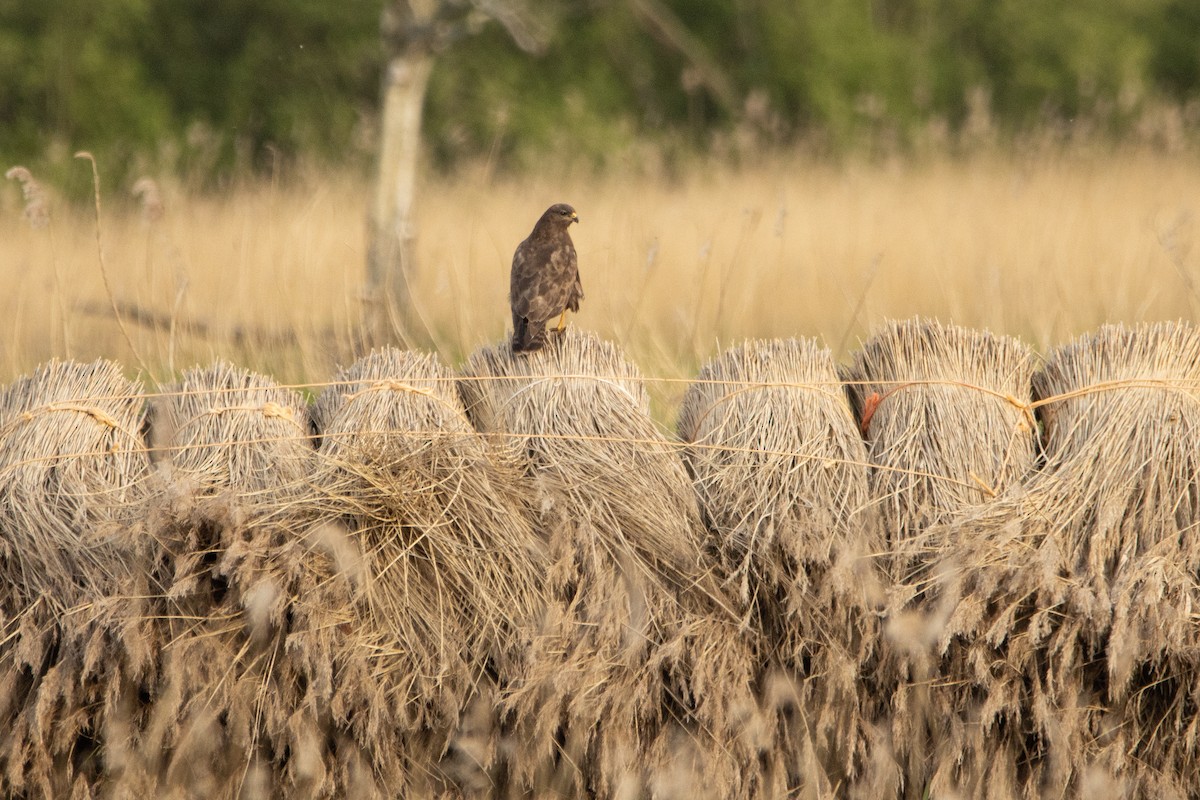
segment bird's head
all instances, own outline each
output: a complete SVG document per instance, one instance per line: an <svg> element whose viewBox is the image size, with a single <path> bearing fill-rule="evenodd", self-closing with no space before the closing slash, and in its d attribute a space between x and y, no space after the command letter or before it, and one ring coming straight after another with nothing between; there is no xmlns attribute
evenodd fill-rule
<svg viewBox="0 0 1200 800"><path fill-rule="evenodd" d="M579 222L579 217L576 211L571 205L563 203L552 205L543 215L543 219L552 221L565 227L569 227L571 223Z"/></svg>

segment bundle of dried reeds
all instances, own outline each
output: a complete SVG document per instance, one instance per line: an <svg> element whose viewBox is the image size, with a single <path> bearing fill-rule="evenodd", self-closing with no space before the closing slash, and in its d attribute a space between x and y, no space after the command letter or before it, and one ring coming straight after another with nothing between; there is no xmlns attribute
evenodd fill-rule
<svg viewBox="0 0 1200 800"><path fill-rule="evenodd" d="M311 492L316 463L301 397L261 377L225 364L190 371L155 402L151 435L160 456L161 497L147 520L159 549L145 567L163 589L152 605L160 654L157 671L142 693L150 699L111 727L121 758L112 768L112 784L137 793L179 797L320 796L349 793L370 797L379 793L379 781L404 775L403 750L392 730L395 719L385 690L374 678L373 654L356 647L360 577L355 544L336 522L322 516Z"/></svg>
<svg viewBox="0 0 1200 800"><path fill-rule="evenodd" d="M546 551L531 522L531 496L521 487L517 467L489 447L465 416L452 373L433 356L388 348L368 355L340 374L312 407L323 464L316 480L325 510L347 520L362 554L366 598L372 618L364 630L386 635L386 641L373 644L380 650L380 672L411 738L425 731L435 758L445 750L473 694L479 693L477 703L491 704L490 695L523 678L530 655L528 632L540 626L545 600L543 588L548 562ZM478 724L469 737L456 736L446 768L454 772L454 759L486 768L496 752L495 729L481 731Z"/></svg>
<svg viewBox="0 0 1200 800"><path fill-rule="evenodd" d="M121 537L132 518L130 508L144 491L149 464L142 442L143 404L140 386L124 378L118 366L105 360L92 363L50 362L0 392L0 583L0 597L15 591L11 599L17 608L38 600L61 609L110 586L114 571L124 572Z"/></svg>
<svg viewBox="0 0 1200 800"><path fill-rule="evenodd" d="M1039 558L1058 578L1058 592L1044 592L1038 610L1054 601L1071 616L1047 636L1047 648L1073 653L1051 672L1055 687L1070 698L1070 675L1064 668L1083 664L1083 680L1103 689L1104 714L1094 714L1090 733L1096 737L1083 758L1136 796L1200 796L1200 649L1196 613L1200 601L1200 330L1186 322L1133 326L1107 326L1053 352L1034 381L1046 438L1046 482L1035 490L1051 521ZM1087 668L1103 664L1105 675Z"/></svg>
<svg viewBox="0 0 1200 800"><path fill-rule="evenodd" d="M307 407L297 392L281 388L269 379L220 361L209 368L185 371L182 380L152 404L152 444L156 458L168 460L179 476L195 482L198 489L208 492L233 490L248 500L261 493L265 504L275 503L280 492L304 489L313 471L316 453L307 428Z"/></svg>
<svg viewBox="0 0 1200 800"><path fill-rule="evenodd" d="M707 363L684 397L678 424L685 455L727 580L734 585L753 625L763 632L757 657L764 700L781 704L768 710L778 719L781 750L786 753L787 785L825 794L854 787L878 796L895 791L896 773L865 774L874 763L866 753L870 727L883 705L865 673L872 671L878 634L877 615L884 603L883 574L874 561L884 554L885 540L869 498L867 454L829 351L811 340L750 341Z"/></svg>
<svg viewBox="0 0 1200 800"><path fill-rule="evenodd" d="M711 797L749 796L763 787L758 748L765 745L750 692L751 650L739 633L730 600L719 586L703 547L704 534L691 484L675 451L649 419L647 397L636 370L612 345L591 336L569 331L538 353L514 357L507 344L474 353L459 384L469 415L479 431L510 447L523 464L538 501L537 525L551 547L548 586L552 598L547 625L534 642L536 655L525 680L506 700L513 719L510 777L521 788L605 797L653 794L662 797L693 795L699 785Z"/></svg>
<svg viewBox="0 0 1200 800"><path fill-rule="evenodd" d="M877 333L860 349L845 376L873 464L871 493L881 501L885 521L897 541L916 535L932 524L949 519L966 508L990 500L1023 478L1033 465L1036 453L1036 430L1028 410L1035 359L1029 348L1015 339L919 319L891 323Z"/></svg>
<svg viewBox="0 0 1200 800"><path fill-rule="evenodd" d="M1196 738L1200 655L1194 632L1200 555L1193 538L1200 520L1200 334L1188 324L1131 327L1109 326L1053 352L1034 380L1045 437L1046 464L1019 490L946 526L937 540L942 543L942 558L921 590L927 616L908 620L940 667L943 685L928 695L929 709L897 717L898 726L915 738L917 725L940 727L929 754L927 780L935 791L957 791L969 796L1032 797L1048 792L1086 793L1099 787L1112 796L1191 797L1200 792Z"/></svg>
<svg viewBox="0 0 1200 800"><path fill-rule="evenodd" d="M978 763L981 769L1003 770L1015 760L1000 757L1002 746L1020 741L1018 736L987 749L989 740L1000 740L994 720L1013 721L997 708L1019 716L1018 684L1007 674L988 676L988 661L974 660L951 648L946 622L948 594L929 589L948 556L973 532L964 526L949 534L944 524L997 502L997 498L1018 486L1036 464L1037 434L1030 403L1034 355L1018 340L923 320L892 322L864 345L846 374L848 388L873 464L870 492L878 500L891 543L892 576L890 608L878 674L880 691L891 696L893 749L909 796L918 797L932 784L943 790L939 769L967 760L971 753L995 752L998 758ZM995 775L980 790L1004 792L1004 776ZM966 738L980 746L972 750Z"/></svg>
<svg viewBox="0 0 1200 800"><path fill-rule="evenodd" d="M115 612L112 595L137 569L138 542L132 528L147 495L148 460L140 439L143 416L140 386L124 378L116 364L100 361L90 364L51 362L0 392L0 731L0 794L7 796L87 796L103 769L95 751L102 722L121 684L147 673L152 658L141 615L128 616Z"/></svg>

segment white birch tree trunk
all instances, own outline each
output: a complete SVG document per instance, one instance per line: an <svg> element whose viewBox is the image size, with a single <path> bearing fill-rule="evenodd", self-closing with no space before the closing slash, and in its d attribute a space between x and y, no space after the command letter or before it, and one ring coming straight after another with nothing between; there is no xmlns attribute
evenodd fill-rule
<svg viewBox="0 0 1200 800"><path fill-rule="evenodd" d="M379 160L369 223L368 280L373 301L381 306L381 317L399 325L402 333L411 320L410 280L415 271L413 246L416 234L413 216L416 179L420 153L422 112L433 60L432 55L415 49L394 55L387 65L382 93L381 126Z"/></svg>

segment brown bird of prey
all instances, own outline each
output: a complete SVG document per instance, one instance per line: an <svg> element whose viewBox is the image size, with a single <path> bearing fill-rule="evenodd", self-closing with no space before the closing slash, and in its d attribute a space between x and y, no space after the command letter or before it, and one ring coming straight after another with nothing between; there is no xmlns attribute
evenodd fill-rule
<svg viewBox="0 0 1200 800"><path fill-rule="evenodd" d="M546 324L555 317L559 317L557 330L562 332L567 310L578 312L580 302L584 297L578 271L577 254L568 232L569 225L579 221L578 213L569 205L560 203L552 206L543 213L529 235L516 249L512 264L509 295L513 319L512 349L514 353L540 350L546 342Z"/></svg>

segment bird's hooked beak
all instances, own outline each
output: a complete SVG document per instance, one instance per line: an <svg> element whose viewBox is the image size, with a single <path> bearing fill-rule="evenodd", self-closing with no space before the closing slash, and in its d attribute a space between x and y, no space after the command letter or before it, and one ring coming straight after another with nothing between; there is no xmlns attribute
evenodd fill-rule
<svg viewBox="0 0 1200 800"><path fill-rule="evenodd" d="M578 213L573 211L570 216L571 223L576 223L580 222L580 219Z"/></svg>

